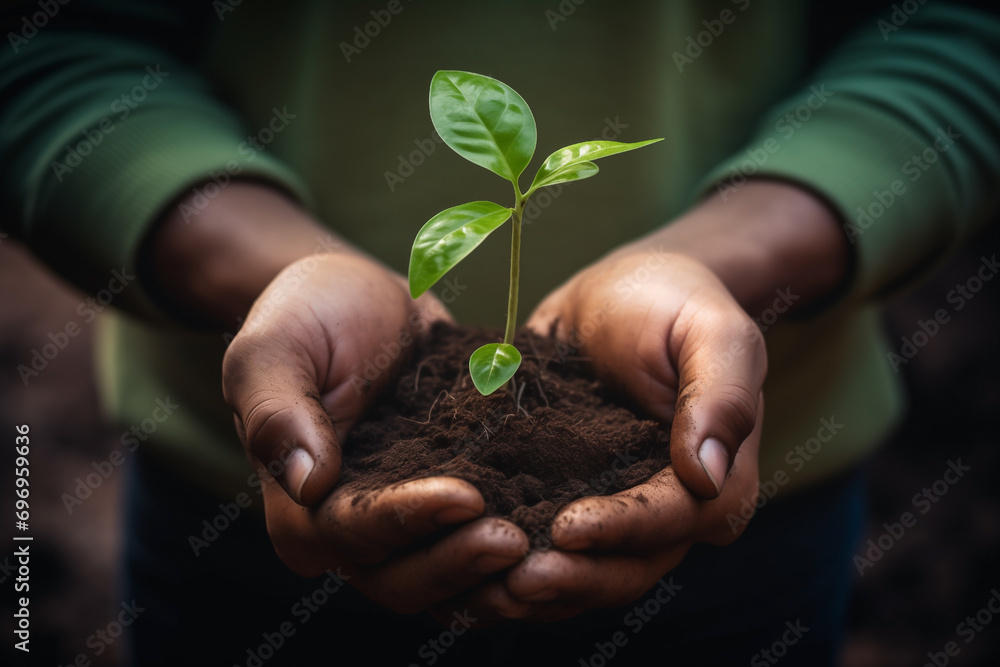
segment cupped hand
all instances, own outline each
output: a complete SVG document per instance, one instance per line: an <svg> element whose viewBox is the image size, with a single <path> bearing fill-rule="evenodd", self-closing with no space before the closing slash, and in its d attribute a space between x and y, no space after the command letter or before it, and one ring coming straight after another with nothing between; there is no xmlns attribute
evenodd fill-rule
<svg viewBox="0 0 1000 667"><path fill-rule="evenodd" d="M590 361L595 373L630 396L652 417L671 424L671 466L630 490L607 497L590 497L575 502L558 514L551 528L552 550L534 552L512 569L503 583L489 583L472 594L477 604L492 607L500 617L546 620L564 618L591 608L624 604L642 595L682 559L694 543L727 544L738 537L746 522L731 522L745 499L754 501L758 482L758 457L763 410L762 386L766 372L766 352L760 331L715 275L700 263L683 255L644 250L618 253L582 271L547 298L533 315L528 325L543 334L555 327L556 335Z"/></svg>
<svg viewBox="0 0 1000 667"><path fill-rule="evenodd" d="M646 249L615 254L581 272L542 301L527 325L543 335L555 327L556 336L588 360L595 374L631 397L649 416L671 425L671 464L682 483L698 498L714 498L721 492L734 457L761 417L761 392L767 366L763 334L711 270L687 256Z"/></svg>
<svg viewBox="0 0 1000 667"><path fill-rule="evenodd" d="M349 583L382 605L401 612L415 612L477 584L522 558L528 538L512 524L496 519L477 519L484 511L483 498L474 487L453 477L426 478L370 491L336 485L341 470L341 443L372 401L408 359L414 342L435 321L449 315L431 295L413 302L403 279L371 260L352 254L311 255L286 267L260 295L226 353L223 366L223 389L250 461L262 479L267 528L278 555L295 572L309 577L338 567L350 577Z"/></svg>

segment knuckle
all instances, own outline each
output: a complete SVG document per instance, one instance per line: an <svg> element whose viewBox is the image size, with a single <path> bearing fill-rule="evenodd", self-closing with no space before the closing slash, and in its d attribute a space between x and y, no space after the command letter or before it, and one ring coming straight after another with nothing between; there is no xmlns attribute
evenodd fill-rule
<svg viewBox="0 0 1000 667"><path fill-rule="evenodd" d="M241 416L246 436L247 445L250 451L265 463L281 454L280 448L286 448L290 445L286 439L276 440L273 426L279 418L287 415L291 408L280 396L269 395L254 401L249 410ZM250 396L251 401L256 397Z"/></svg>
<svg viewBox="0 0 1000 667"><path fill-rule="evenodd" d="M716 389L716 406L718 423L722 424L741 440L750 434L755 425L758 407L757 402L757 397L744 387L733 384L727 384Z"/></svg>

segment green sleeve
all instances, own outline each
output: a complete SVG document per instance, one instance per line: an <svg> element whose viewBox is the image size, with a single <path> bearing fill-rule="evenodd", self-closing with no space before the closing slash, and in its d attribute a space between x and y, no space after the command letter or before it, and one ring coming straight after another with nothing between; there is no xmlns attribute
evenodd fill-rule
<svg viewBox="0 0 1000 667"><path fill-rule="evenodd" d="M208 178L224 184L231 177L264 179L304 200L306 196L299 179L273 156L247 143L248 129L234 112L220 103L196 68L200 54L188 44L205 45L213 18L210 3L176 3L90 2L78 0L64 4L52 0L53 15L38 28L37 4L6 11L5 44L0 53L0 224L71 282L89 292L106 287L116 272L141 276L138 251L145 233L170 204ZM116 298L115 305L158 319L165 317L136 280ZM217 191L208 184L202 191L209 195Z"/></svg>
<svg viewBox="0 0 1000 667"><path fill-rule="evenodd" d="M839 214L854 251L855 267L848 299L878 297L912 280L941 261L996 210L1000 188L1000 18L968 8L927 3L912 15L893 16L891 7L880 20L870 22L839 48L799 91L770 110L751 142L717 166L702 183L703 192L727 196L750 176L778 178L801 184L825 199Z"/></svg>

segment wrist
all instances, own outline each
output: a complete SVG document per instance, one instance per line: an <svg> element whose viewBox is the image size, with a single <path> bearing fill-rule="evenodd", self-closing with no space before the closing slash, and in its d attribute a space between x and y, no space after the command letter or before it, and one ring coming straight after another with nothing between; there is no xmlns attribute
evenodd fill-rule
<svg viewBox="0 0 1000 667"><path fill-rule="evenodd" d="M294 202L274 187L263 183L234 181L206 203L202 195L192 194L171 206L147 237L143 247L145 272L142 277L161 305L182 320L203 327L230 329L243 317L259 294L286 266L307 255L325 252L357 252L318 223Z"/></svg>
<svg viewBox="0 0 1000 667"><path fill-rule="evenodd" d="M852 261L850 247L833 210L818 196L794 184L760 179L751 181L725 198L717 194L704 200L679 219L632 245L632 249L654 249L686 255L704 264L718 276L745 310L753 316L772 304L777 291L794 295L792 310L818 305L835 297L846 286Z"/></svg>

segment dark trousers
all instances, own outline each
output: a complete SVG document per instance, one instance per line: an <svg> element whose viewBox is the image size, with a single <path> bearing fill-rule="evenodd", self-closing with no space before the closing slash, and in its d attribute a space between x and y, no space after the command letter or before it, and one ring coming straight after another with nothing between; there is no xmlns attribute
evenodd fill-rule
<svg viewBox="0 0 1000 667"><path fill-rule="evenodd" d="M273 667L279 665L543 665L808 665L812 667L836 664L852 577L851 559L864 526L864 475L857 469L808 491L763 506L738 542L726 548L698 545L643 598L621 608L598 610L554 624L518 624L468 632L460 618L447 629L426 615L396 616L378 608L332 574L306 581L291 572L275 557L261 515L243 507L234 519L234 499L220 499L182 481L144 456L138 456L131 470L127 496L125 556L126 598L142 610L129 628L129 649L133 665ZM250 486L246 491L258 509L263 501Z"/></svg>

